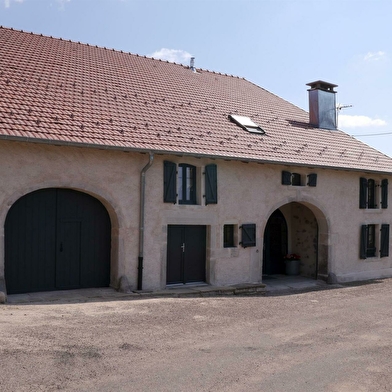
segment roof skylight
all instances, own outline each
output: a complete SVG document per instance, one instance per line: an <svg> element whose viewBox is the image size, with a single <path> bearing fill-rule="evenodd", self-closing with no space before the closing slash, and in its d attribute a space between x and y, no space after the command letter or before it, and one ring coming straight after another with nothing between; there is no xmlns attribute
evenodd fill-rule
<svg viewBox="0 0 392 392"><path fill-rule="evenodd" d="M258 125L253 122L249 117L236 115L231 115L231 113L228 117L238 125L249 132L259 134L265 134L265 131Z"/></svg>

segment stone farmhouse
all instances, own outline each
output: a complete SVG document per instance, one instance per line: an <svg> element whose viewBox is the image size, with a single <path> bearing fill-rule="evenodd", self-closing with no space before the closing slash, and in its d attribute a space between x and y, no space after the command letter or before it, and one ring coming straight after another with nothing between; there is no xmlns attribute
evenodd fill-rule
<svg viewBox="0 0 392 392"><path fill-rule="evenodd" d="M336 128L336 85L321 81L308 83L309 113L242 78L136 55L2 27L0 34L0 290L6 294L109 286L143 290L163 289L172 285L205 283L220 286L261 282L270 275L278 277L286 272L285 254L297 254L300 259L298 273L309 278L343 282L392 276L392 259L390 249L390 224L392 217L389 189L392 173L392 159Z"/></svg>

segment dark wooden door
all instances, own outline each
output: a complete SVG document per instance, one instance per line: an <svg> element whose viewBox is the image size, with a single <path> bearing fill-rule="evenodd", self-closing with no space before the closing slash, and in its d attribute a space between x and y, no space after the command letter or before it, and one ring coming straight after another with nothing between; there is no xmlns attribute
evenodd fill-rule
<svg viewBox="0 0 392 392"><path fill-rule="evenodd" d="M267 223L264 235L263 269L263 274L267 275L278 274L285 274L285 266L283 257L287 252L287 224L283 215L280 210L276 210L269 219Z"/></svg>
<svg viewBox="0 0 392 392"><path fill-rule="evenodd" d="M61 289L72 289L79 288L81 284L80 276L81 256L81 220L65 220L63 219L58 222L57 239L56 266L56 288Z"/></svg>
<svg viewBox="0 0 392 392"><path fill-rule="evenodd" d="M201 282L205 282L206 272L206 227L197 225L168 225L168 232L167 257L167 284Z"/></svg>
<svg viewBox="0 0 392 392"><path fill-rule="evenodd" d="M104 206L96 199L84 193L65 189L45 189L28 194L17 201L11 208L7 216L5 224L5 275L8 294L41 291L94 287L104 287L109 285L110 269L110 258L111 228L110 219Z"/></svg>
<svg viewBox="0 0 392 392"><path fill-rule="evenodd" d="M8 213L5 223L5 275L7 290L9 294L55 289L55 265L53 261L55 256L56 224L55 216L56 212L56 200L53 189L45 192L34 192L16 201Z"/></svg>

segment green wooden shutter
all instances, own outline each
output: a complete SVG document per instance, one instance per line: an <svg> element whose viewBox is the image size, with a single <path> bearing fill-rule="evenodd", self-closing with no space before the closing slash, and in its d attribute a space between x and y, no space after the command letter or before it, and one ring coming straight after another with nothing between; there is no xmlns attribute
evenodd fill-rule
<svg viewBox="0 0 392 392"><path fill-rule="evenodd" d="M381 227L381 238L380 253L380 257L388 257L389 255L389 224L382 224Z"/></svg>
<svg viewBox="0 0 392 392"><path fill-rule="evenodd" d="M164 161L164 202L169 203L176 203L176 186L177 188L176 181L176 164L172 162L168 161Z"/></svg>
<svg viewBox="0 0 392 392"><path fill-rule="evenodd" d="M256 224L244 224L241 226L242 232L242 239L241 243L242 247L246 248L247 247L256 246Z"/></svg>
<svg viewBox="0 0 392 392"><path fill-rule="evenodd" d="M381 205L383 209L387 208L388 206L388 179L383 179L381 183Z"/></svg>
<svg viewBox="0 0 392 392"><path fill-rule="evenodd" d="M367 200L367 190L368 182L366 178L360 178L360 183L359 202L359 208L364 209L366 208Z"/></svg>
<svg viewBox="0 0 392 392"><path fill-rule="evenodd" d="M360 246L360 257L361 259L365 259L367 258L366 254L367 242L367 225L362 225L361 227Z"/></svg>
<svg viewBox="0 0 392 392"><path fill-rule="evenodd" d="M285 185L291 185L291 176L292 178L291 172L286 171L282 171L282 184Z"/></svg>
<svg viewBox="0 0 392 392"><path fill-rule="evenodd" d="M211 204L217 204L218 199L217 198L217 165L213 164L212 164L205 166L205 203L206 205Z"/></svg>
<svg viewBox="0 0 392 392"><path fill-rule="evenodd" d="M316 173L312 173L308 175L308 186L312 187L316 187L317 183L317 175Z"/></svg>

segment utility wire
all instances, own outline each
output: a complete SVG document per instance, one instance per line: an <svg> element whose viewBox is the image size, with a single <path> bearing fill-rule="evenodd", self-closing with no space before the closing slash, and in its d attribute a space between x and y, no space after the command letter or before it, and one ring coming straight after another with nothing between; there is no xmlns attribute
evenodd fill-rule
<svg viewBox="0 0 392 392"><path fill-rule="evenodd" d="M387 132L383 133L371 134L366 134L350 135L353 137L357 137L374 136L391 135L392 133L392 132Z"/></svg>

